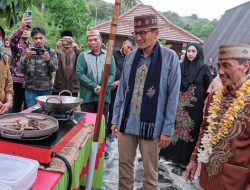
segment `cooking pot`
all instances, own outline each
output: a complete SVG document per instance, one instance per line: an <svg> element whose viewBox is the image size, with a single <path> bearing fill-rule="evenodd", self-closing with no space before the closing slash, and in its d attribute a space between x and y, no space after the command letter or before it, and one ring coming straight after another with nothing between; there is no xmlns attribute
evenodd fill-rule
<svg viewBox="0 0 250 190"><path fill-rule="evenodd" d="M49 112L58 113L70 111L76 109L76 107L77 107L82 104L83 100L83 99L75 97L72 96L72 93L66 90L59 92L59 95L54 95L40 96L36 97L36 99L39 105L44 109ZM63 96L60 94L67 92L71 95L69 96Z"/></svg>
<svg viewBox="0 0 250 190"><path fill-rule="evenodd" d="M0 136L5 138L22 140L31 138L34 139L42 137L50 136L50 135L58 130L59 126L58 121L54 118L50 116L44 114L32 113L12 113L8 114L2 115L0 117ZM19 127L22 126L23 128Z"/></svg>

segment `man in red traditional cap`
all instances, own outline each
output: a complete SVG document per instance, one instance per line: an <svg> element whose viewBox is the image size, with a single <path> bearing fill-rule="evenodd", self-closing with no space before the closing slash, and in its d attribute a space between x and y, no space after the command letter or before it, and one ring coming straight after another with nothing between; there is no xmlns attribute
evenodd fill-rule
<svg viewBox="0 0 250 190"><path fill-rule="evenodd" d="M115 137L118 137L119 159L119 190L133 190L134 180L134 162L138 145L142 156L144 170L143 189L148 190L157 190L159 150L168 146L170 142L170 138L173 132L174 128L176 111L178 100L181 77L179 59L175 52L162 46L157 40L159 33L157 15L144 15L134 17L134 31L133 35L139 47L127 54L124 65L115 101L112 123L112 132Z"/></svg>
<svg viewBox="0 0 250 190"><path fill-rule="evenodd" d="M195 149L192 154L190 162L186 169L186 174L187 180L193 181L197 165L197 160L202 162L200 181L201 189L209 190L213 189L220 190L227 190L231 189L236 190L250 190L250 116L250 81L248 76L250 68L250 47L247 45L224 45L219 47L218 67L218 71L223 87L208 97L208 101L205 110L205 116L200 130L200 134Z"/></svg>

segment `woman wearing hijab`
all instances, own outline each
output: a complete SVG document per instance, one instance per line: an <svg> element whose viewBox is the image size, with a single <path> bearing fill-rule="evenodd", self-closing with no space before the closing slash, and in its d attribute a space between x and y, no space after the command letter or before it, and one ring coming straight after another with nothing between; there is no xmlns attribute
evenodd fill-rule
<svg viewBox="0 0 250 190"><path fill-rule="evenodd" d="M171 160L173 164L178 166L171 171L178 175L182 175L183 168L185 168L189 162L192 153L198 138L200 126L202 122L203 118L203 113L204 101L207 94L207 90L212 79L209 68L204 62L204 56L202 48L199 44L195 43L191 43L187 46L184 59L181 65L181 82L179 102L178 109L177 107L176 124L174 134L173 134L170 146L165 149L161 150L160 156L164 157L168 160Z"/></svg>

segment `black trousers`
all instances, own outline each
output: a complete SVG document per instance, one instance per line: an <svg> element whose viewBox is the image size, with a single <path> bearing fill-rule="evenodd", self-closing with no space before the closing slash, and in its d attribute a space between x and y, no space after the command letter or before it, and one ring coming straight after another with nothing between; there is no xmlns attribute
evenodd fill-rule
<svg viewBox="0 0 250 190"><path fill-rule="evenodd" d="M99 102L92 102L90 103L85 103L81 105L81 111L85 112L96 113L97 113L98 103ZM107 125L106 125L108 114L109 108L109 104L107 103L105 103L103 113L105 117L106 134L107 136Z"/></svg>
<svg viewBox="0 0 250 190"><path fill-rule="evenodd" d="M12 111L10 112L15 113L22 111L24 109L26 109L25 100L25 90L22 86L23 84L21 83L13 82L13 88L14 92L13 103Z"/></svg>
<svg viewBox="0 0 250 190"><path fill-rule="evenodd" d="M111 91L111 104L109 106L109 112L107 126L107 135L112 134L111 128L112 124L111 121L112 123L113 112L113 108L116 96L117 91L117 87L114 91Z"/></svg>

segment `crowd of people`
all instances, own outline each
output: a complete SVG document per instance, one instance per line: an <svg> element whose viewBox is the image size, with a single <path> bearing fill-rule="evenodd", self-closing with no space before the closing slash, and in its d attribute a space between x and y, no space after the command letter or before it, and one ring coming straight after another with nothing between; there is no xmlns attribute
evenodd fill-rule
<svg viewBox="0 0 250 190"><path fill-rule="evenodd" d="M200 183L202 188L206 190L215 189L221 190L228 189L242 190L250 188L250 119L249 115L250 97L250 47L246 45L221 45L218 54L218 72L214 67L212 58L205 64L202 46L196 43L189 43L186 47L184 58L181 62L176 52L160 44L157 39L159 34L157 15L143 15L134 17L134 33L123 42L122 47L114 50L110 70L103 114L106 121L106 137L111 141L118 137L119 163L119 190L133 189L134 179L134 162L138 146L141 154L144 169L143 190L157 189L158 173L158 163L160 156L172 161L175 167L172 172L181 176L186 169L186 179L193 181L198 165L198 161L202 163L200 175ZM36 104L36 97L43 95L57 95L64 90L70 91L73 96L82 98L81 111L96 113L100 95L107 52L102 46L102 38L99 30L89 30L86 34L88 49L82 52L75 42L71 31L62 31L55 49L46 46L46 32L42 27L30 28L30 18L24 15L18 29L11 35L10 44L6 38L4 29L0 26L0 114L19 112ZM108 150L104 156L108 158Z"/></svg>

